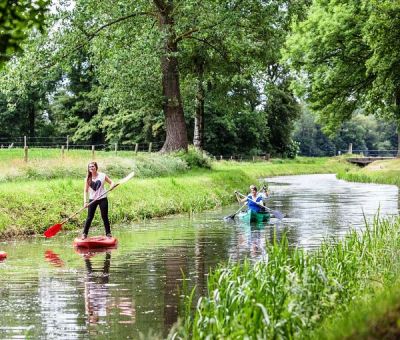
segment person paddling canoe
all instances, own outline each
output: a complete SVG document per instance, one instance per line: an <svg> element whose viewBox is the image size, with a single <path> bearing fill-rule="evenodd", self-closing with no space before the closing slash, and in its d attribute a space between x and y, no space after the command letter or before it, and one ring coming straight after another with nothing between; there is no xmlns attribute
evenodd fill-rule
<svg viewBox="0 0 400 340"><path fill-rule="evenodd" d="M263 206L263 196L259 194L258 195L257 187L254 185L250 185L250 194L246 197L242 199L239 200L242 202L247 202L248 208L252 211L256 213L260 212L265 210L260 206Z"/></svg>
<svg viewBox="0 0 400 340"><path fill-rule="evenodd" d="M98 172L98 166L96 162L90 162L88 165L88 169L87 174L84 185L84 207L88 206L88 215L84 227L81 239L86 239L93 219L94 217L97 206L99 206L102 219L104 224L106 236L112 238L110 225L108 215L108 201L105 188L103 187L106 181L110 185L110 189L114 187L115 185L111 179L105 174L101 172ZM88 193L89 195L89 201L87 201ZM91 201L95 201L95 202L89 205Z"/></svg>

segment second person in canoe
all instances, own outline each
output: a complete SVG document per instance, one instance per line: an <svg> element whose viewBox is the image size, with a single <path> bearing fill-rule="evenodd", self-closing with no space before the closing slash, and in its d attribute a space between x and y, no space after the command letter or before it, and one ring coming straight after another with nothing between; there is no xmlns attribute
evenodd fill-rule
<svg viewBox="0 0 400 340"><path fill-rule="evenodd" d="M252 211L256 213L261 212L266 210L261 207L264 206L263 201L263 196L258 193L257 188L255 185L250 185L250 194L246 197L242 199L241 198L241 202L247 202L248 208Z"/></svg>

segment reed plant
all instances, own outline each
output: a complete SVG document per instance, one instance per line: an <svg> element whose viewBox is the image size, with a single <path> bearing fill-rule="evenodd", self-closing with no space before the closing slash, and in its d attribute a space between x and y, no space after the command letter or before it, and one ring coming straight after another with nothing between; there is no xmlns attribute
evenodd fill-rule
<svg viewBox="0 0 400 340"><path fill-rule="evenodd" d="M364 232L350 231L342 240L334 239L325 240L318 250L310 252L290 246L285 235L280 239L275 238L267 247L267 255L265 259L254 264L247 260L242 263L230 263L220 266L209 275L207 285L209 293L198 300L195 308L183 315L183 321L170 334L170 338L217 339L278 339L309 338L321 323L331 315L345 312L354 301L363 301L374 296L378 292L393 284L400 273L400 261L398 261L400 250L400 220L381 219L377 216L371 223L367 223ZM193 322L185 322L188 318Z"/></svg>

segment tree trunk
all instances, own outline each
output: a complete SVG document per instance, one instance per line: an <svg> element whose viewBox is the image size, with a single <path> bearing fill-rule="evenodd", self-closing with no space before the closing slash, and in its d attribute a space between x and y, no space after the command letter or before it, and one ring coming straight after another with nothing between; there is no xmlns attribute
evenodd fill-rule
<svg viewBox="0 0 400 340"><path fill-rule="evenodd" d="M398 142L397 149L397 157L400 157L400 88L395 94L395 114L397 126L397 138Z"/></svg>
<svg viewBox="0 0 400 340"><path fill-rule="evenodd" d="M195 106L195 118L193 143L196 148L202 150L204 146L204 109L205 93L203 80L204 76L204 62L198 59L195 61L196 71L198 78Z"/></svg>
<svg viewBox="0 0 400 340"><path fill-rule="evenodd" d="M29 137L34 137L35 135L35 105L32 103L30 107L29 106L28 117L29 127L28 125L29 133Z"/></svg>
<svg viewBox="0 0 400 340"><path fill-rule="evenodd" d="M165 117L166 140L160 152L168 152L182 149L187 150L188 146L187 130L185 121L180 89L178 62L176 54L178 50L177 43L175 39L174 25L174 21L171 15L173 8L173 1L170 0L166 3L159 1L154 1L158 10L159 26L164 39L164 50L161 59L163 98L163 110Z"/></svg>
<svg viewBox="0 0 400 340"><path fill-rule="evenodd" d="M397 140L398 144L397 149L397 158L399 158L400 156L400 122L398 122L397 125Z"/></svg>

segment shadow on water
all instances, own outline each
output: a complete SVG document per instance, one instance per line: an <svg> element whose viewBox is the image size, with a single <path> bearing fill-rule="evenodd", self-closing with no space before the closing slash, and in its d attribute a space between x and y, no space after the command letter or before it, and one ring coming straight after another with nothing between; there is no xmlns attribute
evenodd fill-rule
<svg viewBox="0 0 400 340"><path fill-rule="evenodd" d="M316 247L327 235L342 236L350 227L363 228L363 210L370 219L380 207L382 215L398 214L399 194L397 187L350 183L337 180L333 175L279 176L269 186L273 194L268 206L281 211L287 215L281 222L273 218L267 223L257 225L223 222L223 218L238 210L237 205L189 216L176 216L125 226L114 226L113 233L119 240L118 248L101 252L77 252L72 245L74 233L62 233L49 240L38 238L17 242L3 243L1 249L8 253L8 259L0 264L0 309L2 313L0 320L0 338L58 338L62 339L91 338L164 338L178 317L179 294L184 278L189 289L195 287L196 298L206 293L207 273L220 262L239 261L246 257L255 262L267 255L265 244L275 237L279 240L286 231L290 245L308 248ZM92 232L102 232L101 225Z"/></svg>

